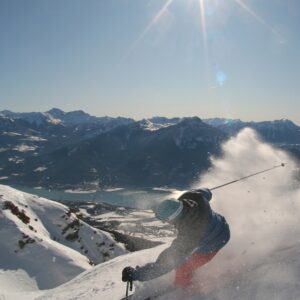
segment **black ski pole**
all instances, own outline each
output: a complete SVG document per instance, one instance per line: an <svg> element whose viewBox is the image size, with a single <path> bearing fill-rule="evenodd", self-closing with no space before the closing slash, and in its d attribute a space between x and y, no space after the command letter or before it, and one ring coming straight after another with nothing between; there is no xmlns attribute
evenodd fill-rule
<svg viewBox="0 0 300 300"><path fill-rule="evenodd" d="M256 175L270 171L276 168L283 167L287 164L283 163L280 163L282 164L266 169L267 170L263 170L246 176L240 178L226 183L209 189L211 190L215 190L228 185L241 181L248 178L252 177Z"/></svg>
<svg viewBox="0 0 300 300"><path fill-rule="evenodd" d="M127 300L128 298L129 285L129 281L127 281L126 292L126 298L125 299Z"/></svg>
<svg viewBox="0 0 300 300"><path fill-rule="evenodd" d="M125 299L127 300L128 298L129 290L132 291L133 287L133 281L132 280L128 280L127 282L126 291L126 298Z"/></svg>

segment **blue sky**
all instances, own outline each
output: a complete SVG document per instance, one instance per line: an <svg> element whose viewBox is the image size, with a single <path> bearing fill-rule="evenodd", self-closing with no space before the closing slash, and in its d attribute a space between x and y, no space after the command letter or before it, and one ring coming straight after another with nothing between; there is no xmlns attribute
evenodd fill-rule
<svg viewBox="0 0 300 300"><path fill-rule="evenodd" d="M45 111L56 106L67 111L81 109L94 115L126 116L138 119L155 115L174 116L187 116L240 118L244 120L265 120L289 118L300 124L300 40L299 36L300 20L300 0L104 0L0 0L0 109L9 109L15 111Z"/></svg>

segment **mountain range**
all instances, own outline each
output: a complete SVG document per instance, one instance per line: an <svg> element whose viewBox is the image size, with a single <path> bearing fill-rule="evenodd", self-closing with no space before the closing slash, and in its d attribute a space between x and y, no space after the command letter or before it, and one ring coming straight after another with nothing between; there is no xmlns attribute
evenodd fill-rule
<svg viewBox="0 0 300 300"><path fill-rule="evenodd" d="M101 189L107 187L143 187L166 186L183 187L187 186L209 167L211 155L221 155L221 144L227 139L236 134L243 128L248 127L255 129L264 140L287 150L296 157L300 158L300 127L286 119L273 121L257 122L246 122L236 119L227 119L215 118L202 120L198 117L176 118L155 117L138 121L129 118L95 117L82 111L64 112L56 107L46 112L16 113L6 110L0 112L0 182L33 186L42 186L50 188L67 188L77 186Z"/></svg>

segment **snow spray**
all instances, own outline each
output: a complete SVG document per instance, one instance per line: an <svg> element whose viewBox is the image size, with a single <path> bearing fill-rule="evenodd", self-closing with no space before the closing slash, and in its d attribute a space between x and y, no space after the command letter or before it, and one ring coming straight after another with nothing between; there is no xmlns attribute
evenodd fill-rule
<svg viewBox="0 0 300 300"><path fill-rule="evenodd" d="M238 282L241 276L246 274L250 270L265 264L268 259L287 247L291 247L300 242L300 228L299 224L300 206L300 191L299 184L294 177L294 171L300 168L295 161L284 151L276 148L262 141L254 130L247 128L225 143L222 148L223 154L221 158L211 157L212 167L192 188L223 185L225 178L239 178L260 168L267 168L271 165L278 164L283 161L287 163L286 167L252 177L238 183L214 191L211 203L213 210L225 216L231 231L231 239L228 243L211 262L198 271L195 280L202 283L202 289L206 289L207 293L219 288L223 291L223 295L219 297L224 300L224 286L228 280L232 290L232 283L238 287ZM268 282L278 282L280 274L268 275ZM266 278L262 273L260 278L254 278L262 284ZM260 299L263 299L265 295L261 295Z"/></svg>

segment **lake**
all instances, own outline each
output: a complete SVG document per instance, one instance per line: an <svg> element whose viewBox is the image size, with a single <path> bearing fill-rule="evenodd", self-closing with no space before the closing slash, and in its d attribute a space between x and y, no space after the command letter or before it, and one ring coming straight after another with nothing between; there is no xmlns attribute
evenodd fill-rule
<svg viewBox="0 0 300 300"><path fill-rule="evenodd" d="M134 208L145 209L151 209L161 201L171 196L173 190L169 189L157 188L142 189L137 190L127 189L114 189L102 191L94 191L88 192L84 191L66 191L50 190L42 188L33 188L21 186L12 186L15 188L22 191L52 200L65 201L63 202L74 201L92 201L98 203L105 202L113 205L130 207Z"/></svg>

